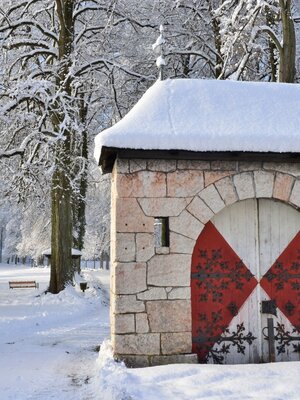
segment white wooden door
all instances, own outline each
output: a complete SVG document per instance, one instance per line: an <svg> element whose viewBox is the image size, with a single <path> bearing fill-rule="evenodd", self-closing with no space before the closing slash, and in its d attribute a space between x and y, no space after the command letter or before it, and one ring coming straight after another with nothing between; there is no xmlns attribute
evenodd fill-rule
<svg viewBox="0 0 300 400"><path fill-rule="evenodd" d="M197 352L201 362L239 363L300 360L300 354L300 233L300 213L291 207L279 202L262 199L250 199L235 204L223 210L210 221L199 236L194 251L192 265L192 308L193 330L193 351Z"/></svg>

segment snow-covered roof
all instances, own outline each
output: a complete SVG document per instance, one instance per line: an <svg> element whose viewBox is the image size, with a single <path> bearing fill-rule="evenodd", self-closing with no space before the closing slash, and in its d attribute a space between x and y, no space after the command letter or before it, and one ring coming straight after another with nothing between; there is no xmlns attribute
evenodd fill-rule
<svg viewBox="0 0 300 400"><path fill-rule="evenodd" d="M102 146L129 149L158 150L185 150L205 152L214 151L271 152L282 153L291 152L296 153L300 152L300 86L295 84L246 82L191 79L170 79L163 81L158 81L151 87L147 91L126 116L113 126L105 130L96 136L95 143L95 157L99 162Z"/></svg>

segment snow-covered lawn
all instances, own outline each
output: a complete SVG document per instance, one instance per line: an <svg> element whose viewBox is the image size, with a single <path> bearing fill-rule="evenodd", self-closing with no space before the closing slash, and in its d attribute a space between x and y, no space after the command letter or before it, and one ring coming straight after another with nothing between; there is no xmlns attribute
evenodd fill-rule
<svg viewBox="0 0 300 400"><path fill-rule="evenodd" d="M2 264L0 268L0 400L46 400L50 399L65 400L192 400L198 399L219 400L244 400L248 399L275 400L300 400L300 362L257 365L231 366L201 365L176 365L137 369L128 369L122 364L113 361L109 344L109 324L108 293L109 277L107 271L95 270L84 270L83 272L90 288L83 295L77 287L68 289L56 296L42 294L49 281L49 268L33 268ZM39 289L8 289L8 280L36 280L40 285ZM101 343L101 351L97 351Z"/></svg>
<svg viewBox="0 0 300 400"><path fill-rule="evenodd" d="M49 282L49 268L33 268L3 264L0 267L0 400L53 399L96 399L94 383L95 369L99 346L103 340L109 338L108 297L109 275L107 271L94 270L84 270L84 275L90 287L84 294L77 288L70 287L58 295L42 294ZM39 284L39 289L9 289L8 280L36 280Z"/></svg>

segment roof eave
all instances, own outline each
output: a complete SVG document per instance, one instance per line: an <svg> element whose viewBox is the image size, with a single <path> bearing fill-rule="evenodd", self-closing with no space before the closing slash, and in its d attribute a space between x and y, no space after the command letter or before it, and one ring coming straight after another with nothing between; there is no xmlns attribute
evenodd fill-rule
<svg viewBox="0 0 300 400"><path fill-rule="evenodd" d="M283 162L295 162L300 163L300 153L284 152L286 153L270 152L264 152L220 151L201 151L179 150L158 150L154 149L148 150L125 148L110 147L102 146L99 164L103 174L112 172L115 161L117 157L131 159L135 158L146 159L173 159L182 160L186 159L195 160L206 160L210 161L214 160L235 161L248 161L252 162L256 161Z"/></svg>

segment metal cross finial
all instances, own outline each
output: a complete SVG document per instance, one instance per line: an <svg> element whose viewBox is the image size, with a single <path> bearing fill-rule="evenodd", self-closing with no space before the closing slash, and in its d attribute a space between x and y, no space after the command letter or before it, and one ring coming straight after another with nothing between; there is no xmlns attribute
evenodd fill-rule
<svg viewBox="0 0 300 400"><path fill-rule="evenodd" d="M159 80L163 80L164 78L163 70L166 64L164 57L164 50L163 45L165 44L164 33L164 29L163 25L160 25L160 34L156 41L152 46L153 50L158 56L156 60L156 64L159 70Z"/></svg>

